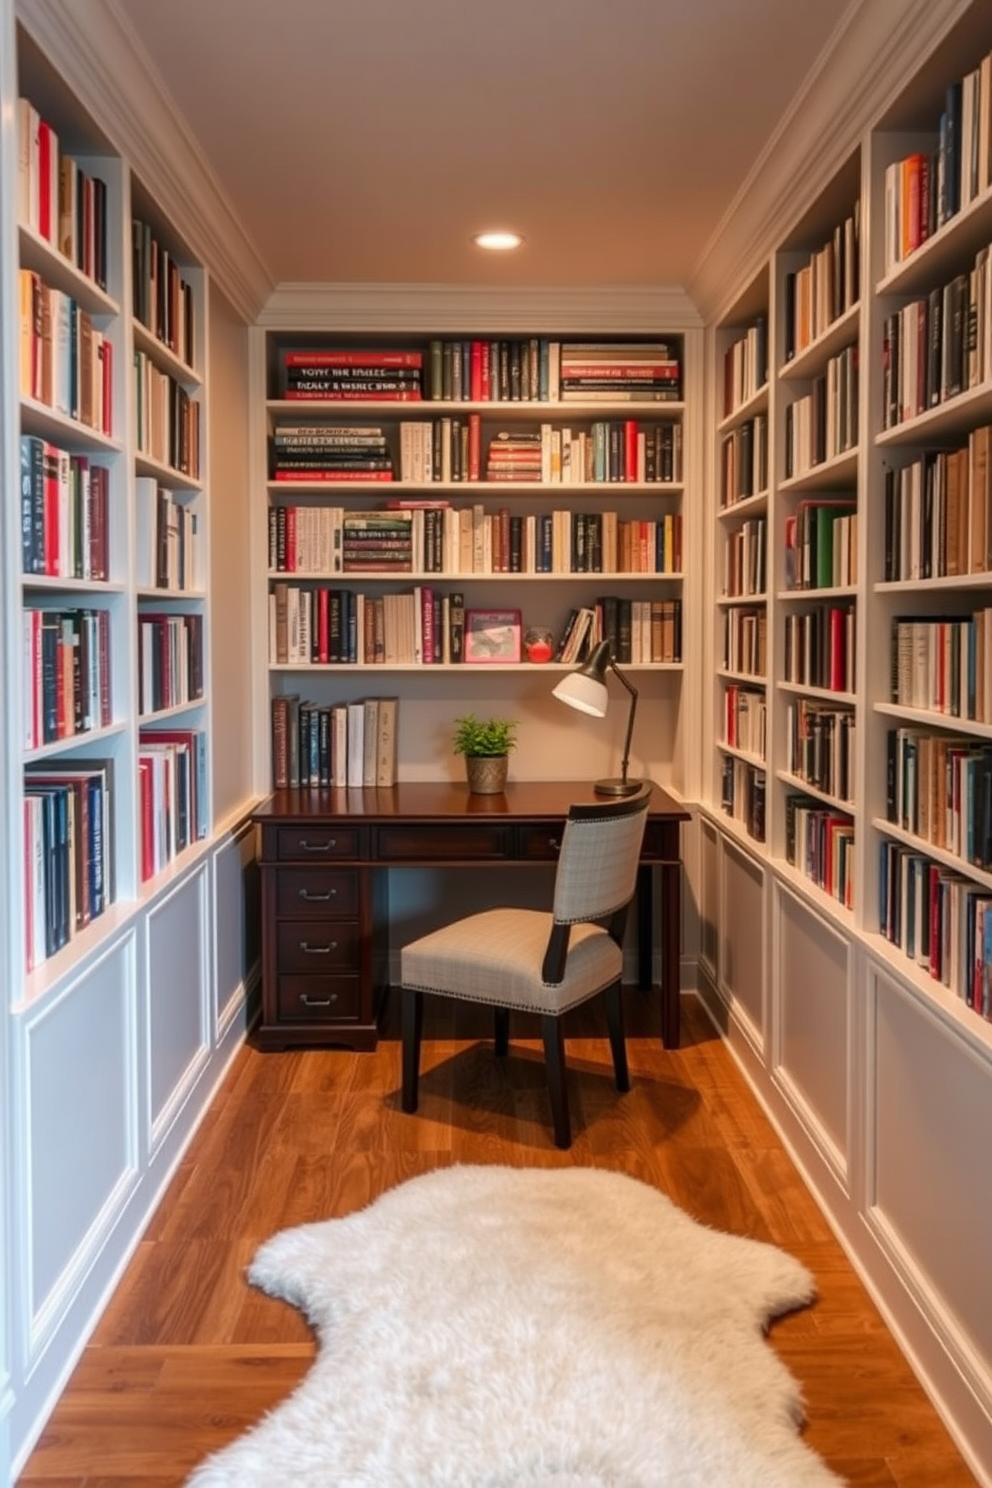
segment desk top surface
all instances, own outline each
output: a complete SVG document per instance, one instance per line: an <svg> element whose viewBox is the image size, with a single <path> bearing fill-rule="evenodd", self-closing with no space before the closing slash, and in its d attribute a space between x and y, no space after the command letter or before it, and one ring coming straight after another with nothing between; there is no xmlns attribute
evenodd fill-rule
<svg viewBox="0 0 992 1488"><path fill-rule="evenodd" d="M251 818L259 823L316 818L349 819L358 821L407 820L445 820L463 816L526 820L563 818L572 803L602 803L610 798L596 795L590 781L510 781L501 794L483 795L470 793L465 782L402 782L392 787L341 788L333 787L283 790L273 793L256 808ZM652 800L648 816L675 821L689 821L691 813L658 785L652 783Z"/></svg>

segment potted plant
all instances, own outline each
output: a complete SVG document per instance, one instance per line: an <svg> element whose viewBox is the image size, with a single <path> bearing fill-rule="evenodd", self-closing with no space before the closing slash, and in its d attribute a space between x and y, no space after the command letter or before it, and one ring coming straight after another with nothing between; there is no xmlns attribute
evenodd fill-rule
<svg viewBox="0 0 992 1488"><path fill-rule="evenodd" d="M493 794L501 792L506 784L509 752L516 746L517 720L493 718L482 720L470 713L455 720L453 743L455 753L465 756L467 777L470 793Z"/></svg>

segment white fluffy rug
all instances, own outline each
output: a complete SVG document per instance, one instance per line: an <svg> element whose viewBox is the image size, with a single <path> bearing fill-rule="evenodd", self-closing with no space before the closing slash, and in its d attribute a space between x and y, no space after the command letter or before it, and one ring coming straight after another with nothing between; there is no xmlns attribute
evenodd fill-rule
<svg viewBox="0 0 992 1488"><path fill-rule="evenodd" d="M203 1464L188 1482L193 1488L533 1488L836 1488L840 1482L797 1435L802 1412L795 1382L762 1335L769 1318L813 1299L813 1278L801 1264L775 1247L703 1228L645 1183L601 1170L462 1166L431 1173L397 1186L360 1213L283 1232L262 1246L249 1271L251 1282L303 1309L319 1335L319 1357L294 1394L250 1432Z"/></svg>

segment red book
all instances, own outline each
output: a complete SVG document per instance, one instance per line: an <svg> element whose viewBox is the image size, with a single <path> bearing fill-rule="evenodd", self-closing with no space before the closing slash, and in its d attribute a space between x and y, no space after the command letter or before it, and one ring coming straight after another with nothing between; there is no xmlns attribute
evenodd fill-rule
<svg viewBox="0 0 992 1488"><path fill-rule="evenodd" d="M277 471L274 478L278 482L336 482L361 484L372 481L393 481L393 471L347 471L333 470Z"/></svg>
<svg viewBox="0 0 992 1488"><path fill-rule="evenodd" d="M638 423L636 419L626 419L624 423L624 479L629 482L637 480L638 470Z"/></svg>
<svg viewBox="0 0 992 1488"><path fill-rule="evenodd" d="M333 392L302 389L288 389L284 396L287 401L307 401L332 403L345 402L404 402L421 401L422 397L421 389L411 389L401 391L377 392L338 390Z"/></svg>
<svg viewBox="0 0 992 1488"><path fill-rule="evenodd" d="M424 354L418 350L401 351L397 350L359 349L348 350L332 349L328 350L291 350L284 352L283 361L285 367L315 365L331 367L345 367L371 365L387 367L421 368Z"/></svg>
<svg viewBox="0 0 992 1488"><path fill-rule="evenodd" d="M286 506L285 511L285 558L283 572L296 572L296 538L297 508L293 506Z"/></svg>
<svg viewBox="0 0 992 1488"><path fill-rule="evenodd" d="M323 663L328 663L330 658L329 623L329 590L325 587L321 587L317 592L318 615L317 619L318 641L318 662Z"/></svg>
<svg viewBox="0 0 992 1488"><path fill-rule="evenodd" d="M57 176L58 141L50 125L43 118L38 124L39 152L39 231L41 236L51 242L57 242L58 205L57 192L53 193L53 172Z"/></svg>
<svg viewBox="0 0 992 1488"><path fill-rule="evenodd" d="M846 691L846 619L844 609L837 607L830 609L829 624L829 646L830 688L835 691Z"/></svg>
<svg viewBox="0 0 992 1488"><path fill-rule="evenodd" d="M154 874L153 833L152 766L148 759L139 760L139 781L141 832L141 877L143 882L148 881Z"/></svg>
<svg viewBox="0 0 992 1488"><path fill-rule="evenodd" d="M470 350L470 378L469 387L470 401L483 401L482 382L482 367L483 343L479 340L472 340Z"/></svg>

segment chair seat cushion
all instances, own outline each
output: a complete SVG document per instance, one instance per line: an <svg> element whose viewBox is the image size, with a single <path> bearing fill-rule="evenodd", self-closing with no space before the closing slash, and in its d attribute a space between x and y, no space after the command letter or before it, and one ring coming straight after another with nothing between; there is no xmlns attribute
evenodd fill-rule
<svg viewBox="0 0 992 1488"><path fill-rule="evenodd" d="M548 912L518 908L502 908L471 915L407 944L401 951L401 983L406 987L481 1002L556 1015L582 1002L621 978L623 953L605 929L589 924L572 925L564 979L559 985L549 985L541 980L542 964L553 922Z"/></svg>

